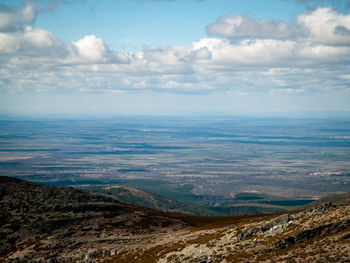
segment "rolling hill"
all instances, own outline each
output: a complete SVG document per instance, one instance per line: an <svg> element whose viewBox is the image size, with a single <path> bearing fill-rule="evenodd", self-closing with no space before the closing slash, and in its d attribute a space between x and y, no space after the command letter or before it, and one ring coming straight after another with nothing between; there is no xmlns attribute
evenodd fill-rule
<svg viewBox="0 0 350 263"><path fill-rule="evenodd" d="M187 213L195 215L217 216L221 214L205 207L189 203L183 202L173 199L154 193L153 193L136 188L128 186L112 185L114 186L109 186L95 187L87 188L86 190L94 194L102 194L113 198L119 201L127 203L145 207L157 210L167 212L176 212Z"/></svg>
<svg viewBox="0 0 350 263"><path fill-rule="evenodd" d="M97 195L67 187L46 186L12 178L0 176L0 262L120 262L205 262L210 263L223 262L350 262L350 205L346 204L340 205L322 204L316 207L288 213L227 217L202 217L185 214L164 212L123 203L107 196Z"/></svg>

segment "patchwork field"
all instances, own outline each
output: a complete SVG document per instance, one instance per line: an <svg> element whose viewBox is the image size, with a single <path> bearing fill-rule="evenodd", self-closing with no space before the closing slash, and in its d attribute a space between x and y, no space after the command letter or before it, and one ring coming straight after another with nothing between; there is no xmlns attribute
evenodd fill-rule
<svg viewBox="0 0 350 263"><path fill-rule="evenodd" d="M78 188L114 185L122 185L134 187L182 202L212 209L218 214L254 213L284 211L297 208L321 197L350 190L350 120L259 118L211 117L177 118L173 117L125 117L121 118L98 120L0 120L0 174L21 178L50 185L73 186Z"/></svg>

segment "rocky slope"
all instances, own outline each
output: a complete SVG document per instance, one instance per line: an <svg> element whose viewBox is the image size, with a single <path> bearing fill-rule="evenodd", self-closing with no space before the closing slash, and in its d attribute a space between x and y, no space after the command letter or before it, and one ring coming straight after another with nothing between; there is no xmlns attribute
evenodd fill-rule
<svg viewBox="0 0 350 263"><path fill-rule="evenodd" d="M230 217L200 217L181 214L166 213L122 203L104 196L97 196L81 191L69 188L43 186L7 177L0 177L0 262L154 262L315 262L350 262L350 205L335 206L328 204L323 204L317 207L291 213L252 216Z"/></svg>
<svg viewBox="0 0 350 263"><path fill-rule="evenodd" d="M311 208L319 206L323 204L330 203L331 203L334 205L350 205L350 192L348 193L344 193L333 195L327 196L315 201L310 203L305 206L307 208Z"/></svg>
<svg viewBox="0 0 350 263"><path fill-rule="evenodd" d="M22 262L27 262L41 260L45 262L49 260L68 262L89 258L97 258L115 253L116 248L115 243L127 243L128 237L150 232L170 225L174 229L185 224L179 220L171 218L167 214L122 203L107 197L94 195L70 188L44 186L12 178L0 176L0 261L13 261L18 259Z"/></svg>

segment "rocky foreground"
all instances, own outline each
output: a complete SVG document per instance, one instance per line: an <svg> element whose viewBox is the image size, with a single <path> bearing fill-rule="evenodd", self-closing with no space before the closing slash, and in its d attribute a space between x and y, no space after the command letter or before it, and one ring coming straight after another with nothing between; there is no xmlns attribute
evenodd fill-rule
<svg viewBox="0 0 350 263"><path fill-rule="evenodd" d="M202 217L180 214L160 212L122 203L107 197L95 195L70 188L44 186L16 179L0 176L0 262L209 262L350 262L350 205L345 204L336 206L329 204L321 204L317 207L291 213L253 216L229 217Z"/></svg>

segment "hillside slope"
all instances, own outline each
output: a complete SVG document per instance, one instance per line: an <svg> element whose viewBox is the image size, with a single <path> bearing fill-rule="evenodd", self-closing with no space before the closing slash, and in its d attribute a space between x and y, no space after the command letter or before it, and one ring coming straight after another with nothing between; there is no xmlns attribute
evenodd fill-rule
<svg viewBox="0 0 350 263"><path fill-rule="evenodd" d="M290 210L299 208L299 206L293 207L285 207L277 205L262 204L256 203L253 198L252 203L250 203L243 199L231 200L225 200L229 204L219 205L221 197L211 196L197 196L192 194L184 193L178 194L172 185L163 186L161 191L164 195L164 189L169 188L167 195L170 196L175 196L179 199L172 198L153 192L158 190L150 188L149 191L143 189L122 185L110 185L108 186L88 187L83 189L94 194L100 194L111 197L119 201L162 211L167 212L179 212L202 216L228 216L249 215L286 212L288 211L286 208ZM204 201L200 199L205 197L210 198L216 198L215 205L212 203L215 201Z"/></svg>
<svg viewBox="0 0 350 263"><path fill-rule="evenodd" d="M220 215L220 213L216 213L204 207L179 201L165 197L155 193L153 193L136 188L127 186L122 186L112 185L114 186L93 187L85 189L94 194L103 194L110 197L114 198L119 201L127 203L145 207L157 210L167 212L176 212L187 213L197 215L204 215L211 216Z"/></svg>
<svg viewBox="0 0 350 263"><path fill-rule="evenodd" d="M0 177L0 262L64 262L141 262L205 262L209 263L222 262L350 262L350 205L339 206L325 205L291 213L234 217L201 217L181 214L167 213L125 204L104 196L97 196L70 188L44 186L6 177Z"/></svg>
<svg viewBox="0 0 350 263"><path fill-rule="evenodd" d="M340 194L332 195L324 197L320 199L310 203L305 206L306 208L310 208L320 206L320 205L330 203L334 205L350 205L350 193L342 193Z"/></svg>
<svg viewBox="0 0 350 263"><path fill-rule="evenodd" d="M65 187L44 186L8 177L0 176L0 261L10 261L15 258L22 258L22 262L28 262L41 259L45 261L52 259L71 261L81 259L90 254L94 257L110 255L115 249L113 241L130 235L153 231L164 226L170 226L174 228L185 223L156 211L122 203L108 197L93 195L83 191Z"/></svg>

